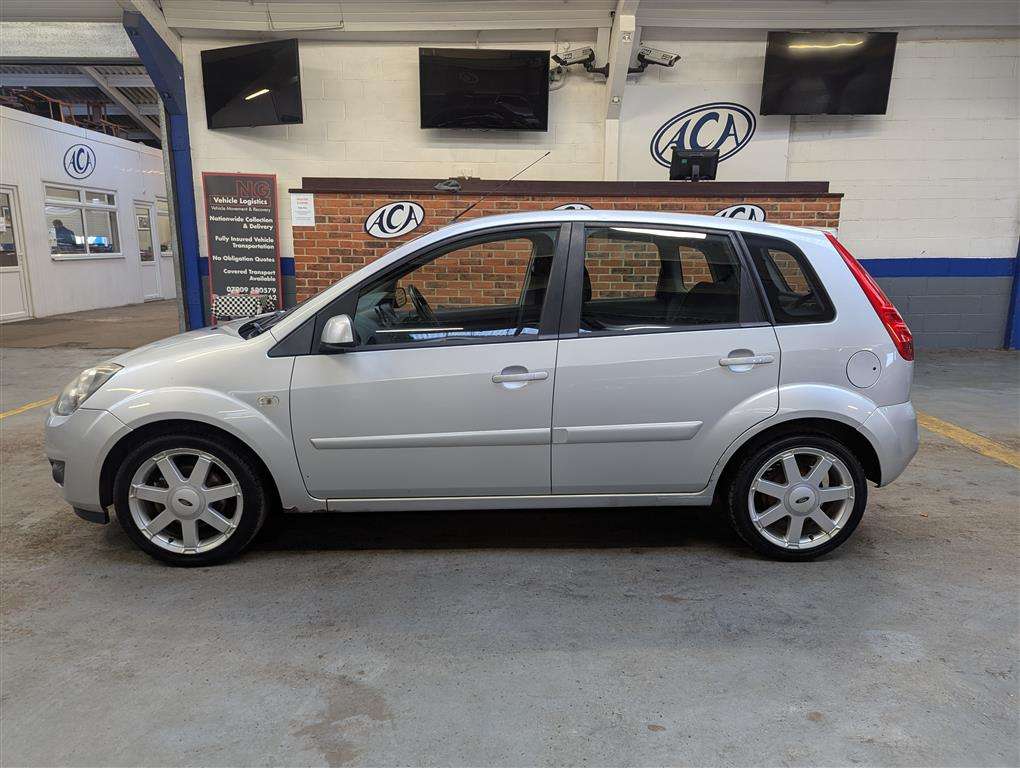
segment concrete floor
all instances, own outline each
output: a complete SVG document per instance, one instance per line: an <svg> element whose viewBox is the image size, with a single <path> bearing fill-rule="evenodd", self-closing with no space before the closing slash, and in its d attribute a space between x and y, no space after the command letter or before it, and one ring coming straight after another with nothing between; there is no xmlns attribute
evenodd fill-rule
<svg viewBox="0 0 1020 768"><path fill-rule="evenodd" d="M877 490L856 536L838 552L812 564L783 564L761 560L742 546L712 510L612 510L310 516L277 521L242 560L213 569L179 570L160 566L134 549L116 526L94 526L74 518L52 484L42 453L41 409L3 419L0 543L2 765L662 765L1020 765L1018 698L1020 479L1016 470L926 431L918 458L895 485ZM1020 355L1004 353L938 353L919 360L915 402L934 415L1015 446L1020 438ZM3 410L52 394L80 368L113 352L59 347L2 350Z"/></svg>

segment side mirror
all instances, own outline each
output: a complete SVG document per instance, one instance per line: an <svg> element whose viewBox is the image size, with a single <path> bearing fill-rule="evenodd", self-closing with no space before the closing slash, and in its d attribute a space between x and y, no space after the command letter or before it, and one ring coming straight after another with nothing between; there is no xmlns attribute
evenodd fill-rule
<svg viewBox="0 0 1020 768"><path fill-rule="evenodd" d="M355 343L355 338L353 326L351 319L348 315L338 315L330 318L324 326L321 334L320 341L323 346L335 348L342 347L352 347Z"/></svg>

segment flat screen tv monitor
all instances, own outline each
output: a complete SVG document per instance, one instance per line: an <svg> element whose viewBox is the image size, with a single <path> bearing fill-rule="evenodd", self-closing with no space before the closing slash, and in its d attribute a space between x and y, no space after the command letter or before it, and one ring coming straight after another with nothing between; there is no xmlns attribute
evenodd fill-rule
<svg viewBox="0 0 1020 768"><path fill-rule="evenodd" d="M303 123L298 46L298 40L290 39L201 51L204 91L208 128L213 129Z"/></svg>
<svg viewBox="0 0 1020 768"><path fill-rule="evenodd" d="M769 32L766 52L760 113L764 115L867 114L885 114L895 53L897 34L888 32L842 32Z"/></svg>
<svg viewBox="0 0 1020 768"><path fill-rule="evenodd" d="M420 89L420 124L422 128L490 129L547 131L548 127L549 51L419 48Z"/></svg>

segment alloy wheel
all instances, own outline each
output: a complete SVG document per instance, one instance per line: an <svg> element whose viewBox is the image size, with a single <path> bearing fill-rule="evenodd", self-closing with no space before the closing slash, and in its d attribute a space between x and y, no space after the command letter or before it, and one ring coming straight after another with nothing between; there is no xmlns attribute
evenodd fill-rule
<svg viewBox="0 0 1020 768"><path fill-rule="evenodd" d="M764 462L751 484L748 496L748 503L751 521L761 536L773 544L791 550L805 550L819 546L835 537L848 522L854 507L854 485L852 476L845 463L832 453L813 447L799 447L782 451Z"/></svg>
<svg viewBox="0 0 1020 768"><path fill-rule="evenodd" d="M223 544L236 530L243 512L243 496L240 484L232 471L213 455L197 449L179 449L160 452L143 462L133 475L128 492L128 503L132 519L142 535L161 548L177 554L196 554L209 551Z"/></svg>

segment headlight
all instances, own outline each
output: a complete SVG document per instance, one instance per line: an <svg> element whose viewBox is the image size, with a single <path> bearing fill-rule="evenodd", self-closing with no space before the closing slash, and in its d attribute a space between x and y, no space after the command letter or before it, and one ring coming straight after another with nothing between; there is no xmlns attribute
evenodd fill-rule
<svg viewBox="0 0 1020 768"><path fill-rule="evenodd" d="M83 402L95 392L119 370L123 367L112 363L105 363L82 371L61 393L54 407L55 414L66 416L70 415L81 406Z"/></svg>

